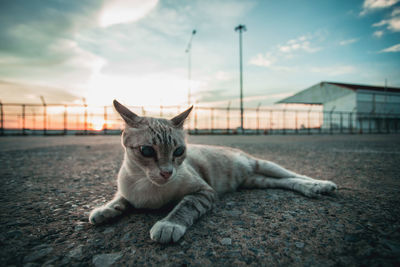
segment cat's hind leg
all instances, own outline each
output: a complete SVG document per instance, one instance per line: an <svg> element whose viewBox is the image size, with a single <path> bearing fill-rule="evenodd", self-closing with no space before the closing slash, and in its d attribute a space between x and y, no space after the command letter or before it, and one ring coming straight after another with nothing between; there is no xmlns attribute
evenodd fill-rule
<svg viewBox="0 0 400 267"><path fill-rule="evenodd" d="M261 175L257 174L247 178L241 186L243 188L275 188L291 190L302 194L308 197L316 197L322 194L328 194L332 192L336 189L336 185L329 181L316 180L308 177L309 179L300 178L296 177L292 178L274 178L268 177Z"/></svg>
<svg viewBox="0 0 400 267"><path fill-rule="evenodd" d="M267 177L284 178L295 178L293 177L301 178L309 180L315 180L311 178L303 175L298 174L283 167L273 162L256 158L254 158L255 162L254 169L254 173L263 175Z"/></svg>
<svg viewBox="0 0 400 267"><path fill-rule="evenodd" d="M333 184L336 189L336 185L332 182L324 180L317 180L307 176L296 173L292 171L288 170L281 166L275 163L269 161L256 158L254 158L255 162L254 169L254 173L263 175L267 177L282 178L297 178L305 180L321 182L327 182Z"/></svg>
<svg viewBox="0 0 400 267"><path fill-rule="evenodd" d="M89 222L93 224L100 224L122 214L129 206L129 204L127 200L118 194L112 199L112 200L103 206L95 208L90 214L89 217Z"/></svg>

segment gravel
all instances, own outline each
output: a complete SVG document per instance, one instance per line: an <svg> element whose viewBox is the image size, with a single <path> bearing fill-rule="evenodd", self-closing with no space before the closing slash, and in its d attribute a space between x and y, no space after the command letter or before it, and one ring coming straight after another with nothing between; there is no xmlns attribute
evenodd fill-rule
<svg viewBox="0 0 400 267"><path fill-rule="evenodd" d="M310 266L400 266L400 135L323 135L312 136L190 136L189 140L193 143L224 145L240 148L254 155L276 162L292 170L312 177L334 181L340 187L334 195L311 199L290 191L272 189L264 190L243 190L221 196L214 209L192 226L177 244L160 245L150 240L149 231L154 223L168 213L168 208L157 211L134 210L108 224L96 227L88 224L88 214L94 207L104 204L113 197L116 189L116 176L122 160L122 150L118 136L74 137L0 137L0 261L2 266L58 266L63 265L86 266L134 265L171 266L189 265L194 266L279 265Z"/></svg>
<svg viewBox="0 0 400 267"><path fill-rule="evenodd" d="M111 253L109 254L103 254L95 255L93 258L92 263L97 267L107 267L112 265L122 257L122 254L120 253Z"/></svg>

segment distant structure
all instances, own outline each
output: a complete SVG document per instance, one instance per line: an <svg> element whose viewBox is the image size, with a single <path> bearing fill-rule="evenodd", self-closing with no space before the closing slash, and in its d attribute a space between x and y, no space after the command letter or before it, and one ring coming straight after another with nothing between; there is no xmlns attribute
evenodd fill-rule
<svg viewBox="0 0 400 267"><path fill-rule="evenodd" d="M332 123L332 118L328 118L333 114L336 116L345 114L352 117L347 117L343 122L345 127L356 127L361 130L370 128L379 129L385 127L393 128L398 127L398 120L400 113L400 88L381 86L374 86L353 84L332 82L326 82L324 81L319 83L301 91L294 95L279 101L276 103L283 104L300 104L323 105L324 118L322 127L332 127L332 125L326 125Z"/></svg>

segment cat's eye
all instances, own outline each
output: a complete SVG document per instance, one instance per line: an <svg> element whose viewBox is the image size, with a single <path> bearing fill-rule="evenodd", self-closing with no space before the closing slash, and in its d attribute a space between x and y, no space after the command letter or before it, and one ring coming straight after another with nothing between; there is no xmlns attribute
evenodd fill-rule
<svg viewBox="0 0 400 267"><path fill-rule="evenodd" d="M139 151L140 149L141 154L145 157L154 157L156 154L155 149L154 151L153 147L149 146L140 146Z"/></svg>
<svg viewBox="0 0 400 267"><path fill-rule="evenodd" d="M173 156L175 157L179 157L183 155L185 151L185 147L181 146L179 147L174 151Z"/></svg>

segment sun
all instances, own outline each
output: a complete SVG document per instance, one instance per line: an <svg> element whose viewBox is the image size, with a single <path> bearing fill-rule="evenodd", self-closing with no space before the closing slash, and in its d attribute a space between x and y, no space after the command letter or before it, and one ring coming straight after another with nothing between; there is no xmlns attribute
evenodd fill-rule
<svg viewBox="0 0 400 267"><path fill-rule="evenodd" d="M90 127L91 129L96 131L100 131L104 128L105 124L105 121L103 119L95 118L96 119L92 119L90 123Z"/></svg>

